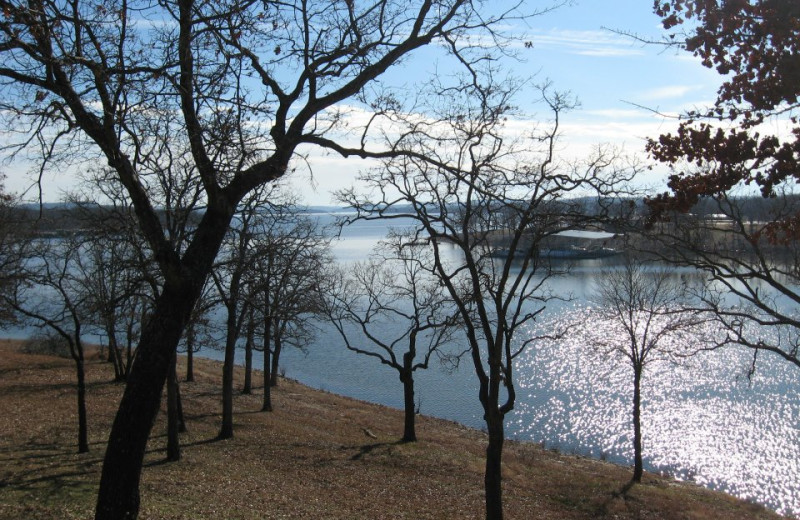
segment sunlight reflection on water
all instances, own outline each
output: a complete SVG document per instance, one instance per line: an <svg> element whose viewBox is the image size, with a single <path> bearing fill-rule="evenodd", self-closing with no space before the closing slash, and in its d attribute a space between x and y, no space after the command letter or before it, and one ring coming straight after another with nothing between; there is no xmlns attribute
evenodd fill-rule
<svg viewBox="0 0 800 520"><path fill-rule="evenodd" d="M646 367L643 383L642 418L645 468L660 471L765 504L783 514L800 515L800 491L798 484L800 473L800 386L796 369L774 356L760 356L758 372L749 381L745 375L752 357L739 348L704 352L676 363L657 359ZM610 324L596 321L564 340L540 345L522 354L517 365L520 398L509 428L517 437L545 443L549 446L627 464L633 460L631 415L632 371L627 360L618 355L605 356L588 347L591 335L611 329ZM566 322L585 321L584 309L576 309L559 317Z"/></svg>
<svg viewBox="0 0 800 520"><path fill-rule="evenodd" d="M730 348L686 358L678 364L656 360L645 370L642 413L645 467L652 471L661 471L767 505L782 513L800 516L800 371L776 356L762 355L752 381L745 376L752 359L746 350ZM544 443L548 446L625 464L632 463L631 433L631 368L625 359L605 357L589 348L597 336L613 337L611 324L587 318L585 307L553 304L552 314L564 323L583 322L587 327L563 340L534 344L519 357L516 364L517 399L513 414L506 419L506 431L509 437ZM305 352L294 349L285 349L280 362L287 375L314 387L399 408L404 404L397 373L369 359L346 350L337 334L322 322L317 336ZM467 360L460 369L451 374L434 367L416 375L418 403L422 413L453 420L477 428L485 428L477 396L477 380ZM584 303L595 280L614 267L613 259L604 262L588 261L576 265L567 276L551 280L555 293ZM386 234L386 223L372 222L349 228L346 239L333 246L337 262L344 264L366 258L375 242ZM5 330L3 335L24 338L35 332L31 327ZM210 346L222 342L211 340L201 355L220 360L223 352ZM262 354L254 353L254 366L261 366ZM237 351L237 363L243 363L243 352Z"/></svg>

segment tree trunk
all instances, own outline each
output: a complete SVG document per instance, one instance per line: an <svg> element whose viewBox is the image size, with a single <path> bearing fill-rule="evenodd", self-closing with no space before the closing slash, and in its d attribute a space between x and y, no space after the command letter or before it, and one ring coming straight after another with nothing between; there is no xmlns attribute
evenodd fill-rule
<svg viewBox="0 0 800 520"><path fill-rule="evenodd" d="M112 354L114 373L114 382L125 382L125 374L123 365L122 354L120 351L115 349Z"/></svg>
<svg viewBox="0 0 800 520"><path fill-rule="evenodd" d="M270 379L270 386L274 387L278 385L278 381L279 359L282 347L282 343L281 341L280 334L276 334L274 340L274 350L272 354L271 372ZM279 331L279 327L276 326L275 329Z"/></svg>
<svg viewBox="0 0 800 520"><path fill-rule="evenodd" d="M193 361L194 343L190 336L187 340L187 350L186 369L186 373L185 382L194 382L193 365Z"/></svg>
<svg viewBox="0 0 800 520"><path fill-rule="evenodd" d="M112 330L107 329L107 333L109 340L109 351L108 356L109 362L111 362L114 369L114 380L117 382L125 381L124 365L121 352L117 341Z"/></svg>
<svg viewBox="0 0 800 520"><path fill-rule="evenodd" d="M126 381L130 373L132 367L133 361L133 343L135 336L133 329L133 325L132 324L128 326L126 345L126 362L124 363L124 367L123 376ZM143 311L141 320L141 323L145 323L145 320L148 319ZM141 340L141 335L139 339Z"/></svg>
<svg viewBox="0 0 800 520"><path fill-rule="evenodd" d="M251 394L252 380L252 361L253 345L255 330L255 322L253 314L254 311L252 307L249 312L246 337L245 350L245 376L242 394Z"/></svg>
<svg viewBox="0 0 800 520"><path fill-rule="evenodd" d="M502 472L501 467L504 438L503 417L496 408L489 411L485 415L489 438L486 453L485 475L484 479L486 515L486 520L502 520L503 516L502 495Z"/></svg>
<svg viewBox="0 0 800 520"><path fill-rule="evenodd" d="M633 417L634 437L633 441L634 449L634 471L632 481L637 483L641 482L643 472L642 449L642 444L641 421L640 417L641 399L640 388L642 372L642 366L638 365L634 365L634 382L633 405Z"/></svg>
<svg viewBox="0 0 800 520"><path fill-rule="evenodd" d="M402 370L400 378L404 388L404 434L401 442L415 442L417 439L415 431L415 415L414 386L413 373L409 370Z"/></svg>
<svg viewBox="0 0 800 520"><path fill-rule="evenodd" d="M231 438L233 437L233 382L236 341L237 337L235 324L236 320L236 313L235 309L228 308L228 320L222 382L222 422L218 438L220 440Z"/></svg>
<svg viewBox="0 0 800 520"><path fill-rule="evenodd" d="M264 389L264 394L263 398L262 411L272 411L271 396L271 352L270 348L271 322L270 318L265 318L264 322L263 343L263 367Z"/></svg>
<svg viewBox="0 0 800 520"><path fill-rule="evenodd" d="M79 354L79 358L75 360L76 364L77 386L78 425L78 453L85 453L89 452L88 437L88 426L86 404L86 394L85 373L83 355L82 350Z"/></svg>
<svg viewBox="0 0 800 520"><path fill-rule="evenodd" d="M148 438L159 410L162 391L168 374L171 354L176 349L195 302L200 294L207 270L190 280L190 285L175 281L166 283L156 305L155 311L143 329L135 358L128 376L128 381L110 433L101 476L95 518L99 520L135 519L138 515L139 505L139 486L142 464ZM204 244L210 257L208 261L208 269L218 246L212 250L213 244Z"/></svg>
<svg viewBox="0 0 800 520"><path fill-rule="evenodd" d="M179 426L178 407L177 380L176 370L177 352L173 351L171 357L168 377L167 382L167 452L166 461L176 462L180 460Z"/></svg>
<svg viewBox="0 0 800 520"><path fill-rule="evenodd" d="M177 407L178 431L180 433L185 433L188 431L183 411L181 394L180 393L180 385L176 374L176 386L175 384Z"/></svg>

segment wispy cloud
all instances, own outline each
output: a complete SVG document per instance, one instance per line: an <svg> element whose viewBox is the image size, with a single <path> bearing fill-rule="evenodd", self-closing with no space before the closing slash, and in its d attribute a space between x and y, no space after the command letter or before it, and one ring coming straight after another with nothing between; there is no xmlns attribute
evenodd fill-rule
<svg viewBox="0 0 800 520"><path fill-rule="evenodd" d="M631 40L608 31L600 30L579 30L552 29L548 30L534 30L531 36L535 48L555 49L572 54L599 57L639 56L645 54L641 47Z"/></svg>
<svg viewBox="0 0 800 520"><path fill-rule="evenodd" d="M623 120L640 119L652 117L652 113L644 109L637 108L623 109L616 108L612 109L602 109L584 110L579 112L585 116L601 118L613 120Z"/></svg>
<svg viewBox="0 0 800 520"><path fill-rule="evenodd" d="M644 91L640 95L641 99L652 100L660 100L681 98L694 91L702 90L704 85L667 85Z"/></svg>

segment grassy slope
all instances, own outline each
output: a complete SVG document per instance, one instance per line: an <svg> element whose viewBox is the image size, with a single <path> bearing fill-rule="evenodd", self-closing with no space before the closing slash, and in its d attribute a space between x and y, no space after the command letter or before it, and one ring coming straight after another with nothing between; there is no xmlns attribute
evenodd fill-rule
<svg viewBox="0 0 800 520"><path fill-rule="evenodd" d="M402 415L399 411L314 390L284 379L273 394L274 413L260 413L260 388L254 395L236 397L235 439L220 442L214 441L218 426L220 365L203 359L197 365L196 382L181 384L189 432L183 435L183 461L165 464L164 414L154 427L142 479L142 518L231 519L294 518L332 519L377 518L481 518L484 434L447 421L419 417L417 444L397 444L402 431ZM91 453L77 456L74 374L70 360L16 352L13 342L0 340L0 519L91 518L106 438L122 387L111 382L111 367L95 359L87 364ZM618 493L630 477L630 470L607 463L545 451L534 445L508 442L504 454L504 496L507 518L590 518L705 519L780 518L762 508L694 486L651 475L624 496Z"/></svg>

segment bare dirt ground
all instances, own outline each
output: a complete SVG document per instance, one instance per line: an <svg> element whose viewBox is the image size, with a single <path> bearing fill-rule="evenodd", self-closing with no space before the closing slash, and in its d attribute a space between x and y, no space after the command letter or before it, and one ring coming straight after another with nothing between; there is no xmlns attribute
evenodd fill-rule
<svg viewBox="0 0 800 520"><path fill-rule="evenodd" d="M483 433L446 421L419 416L417 443L401 444L402 412L314 390L289 380L282 380L273 393L274 412L260 413L261 386L251 395L236 396L235 439L216 441L220 410L220 364L203 360L196 362L196 382L180 385L189 432L182 434L182 461L165 464L165 422L163 412L153 430L142 478L140 519L248 519L281 518L337 519L466 519L483 517ZM94 356L87 364L90 453L78 456L75 380L72 360L49 356L19 353L16 341L0 340L0 519L64 519L92 517L106 439L123 385L112 382L112 368ZM620 493L630 477L630 470L608 463L546 451L533 444L507 442L504 454L504 498L506 518L515 519L718 519L781 518L763 508L689 484L650 474L625 494ZM241 388L242 372L237 372L237 386Z"/></svg>

